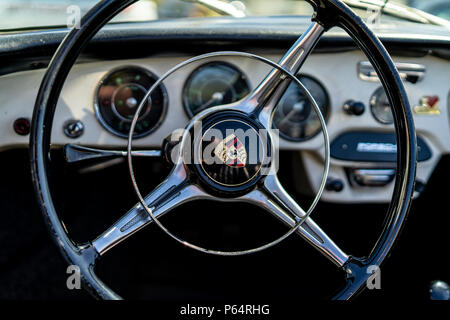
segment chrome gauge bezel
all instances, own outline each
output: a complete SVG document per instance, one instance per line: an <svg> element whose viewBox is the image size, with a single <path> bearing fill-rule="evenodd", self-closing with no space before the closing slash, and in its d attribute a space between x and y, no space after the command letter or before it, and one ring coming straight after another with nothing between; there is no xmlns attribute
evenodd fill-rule
<svg viewBox="0 0 450 320"><path fill-rule="evenodd" d="M308 74L300 73L299 73L295 76L300 80L300 82L302 77L306 77L315 82L320 86L324 93L328 102L326 108L326 113L322 115L324 119L327 124L331 111L331 101L330 96L324 85L316 78ZM283 139L287 141L294 142L302 142L310 140L317 136L321 131L320 129L313 134L304 138L294 138L286 134L276 127L274 121L273 126L273 128L278 130L279 134L279 136ZM278 105L275 110L276 113L277 111Z"/></svg>
<svg viewBox="0 0 450 320"><path fill-rule="evenodd" d="M387 121L381 118L378 113L374 110L376 107L379 100L382 95L386 95L386 99L387 97L385 90L385 89L381 86L374 91L370 97L369 103L372 116L378 122L384 125L391 125L395 122L394 121L393 117L391 121ZM391 112L392 114L392 109Z"/></svg>
<svg viewBox="0 0 450 320"><path fill-rule="evenodd" d="M243 78L250 93L252 88L250 84L249 80L246 74L236 65L226 61L218 60L213 60L215 61L210 61L202 64L198 66L189 74L184 82L182 91L181 96L183 108L190 120L195 116L191 111L186 100L186 93L187 87L190 81L195 74L202 68L206 67L210 65L218 64L225 65L233 69L240 74Z"/></svg>
<svg viewBox="0 0 450 320"><path fill-rule="evenodd" d="M94 110L96 118L101 125L105 129L110 133L121 138L128 139L128 133L125 134L119 131L114 128L104 119L102 114L100 110L99 101L99 92L106 79L107 79L116 72L130 70L138 70L154 80L156 82L159 78L158 76L149 70L141 66L137 65L124 65L112 69L102 76L95 89L94 94ZM142 138L148 136L159 128L163 122L166 116L168 107L168 94L165 87L161 82L160 86L163 100L162 107L162 111L161 115L156 123L153 127L146 131L142 133L133 135L133 138L136 139ZM145 90L149 90L149 88Z"/></svg>

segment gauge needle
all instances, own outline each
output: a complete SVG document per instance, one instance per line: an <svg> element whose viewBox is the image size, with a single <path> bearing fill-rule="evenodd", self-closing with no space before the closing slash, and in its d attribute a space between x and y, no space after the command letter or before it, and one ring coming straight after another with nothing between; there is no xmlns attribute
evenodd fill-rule
<svg viewBox="0 0 450 320"><path fill-rule="evenodd" d="M282 127L286 121L290 121L288 120L297 112L302 112L304 108L305 101L304 100L296 102L293 106L292 109L292 110L288 112L288 113L279 124L279 125L277 126Z"/></svg>
<svg viewBox="0 0 450 320"><path fill-rule="evenodd" d="M209 107L213 104L217 102L222 102L222 101L224 97L224 92L215 92L212 96L210 100L209 100L204 104L197 109L199 110L203 110Z"/></svg>

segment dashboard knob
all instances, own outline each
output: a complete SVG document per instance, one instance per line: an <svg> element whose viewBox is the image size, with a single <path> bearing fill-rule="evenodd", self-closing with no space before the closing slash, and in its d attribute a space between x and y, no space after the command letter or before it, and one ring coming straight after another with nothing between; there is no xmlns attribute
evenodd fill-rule
<svg viewBox="0 0 450 320"><path fill-rule="evenodd" d="M25 136L29 134L30 132L31 127L30 120L29 120L26 118L19 118L15 120L13 124L14 131L19 135Z"/></svg>
<svg viewBox="0 0 450 320"><path fill-rule="evenodd" d="M337 179L329 178L326 183L325 188L328 191L340 192L343 190L344 186L343 182L341 180Z"/></svg>
<svg viewBox="0 0 450 320"><path fill-rule="evenodd" d="M365 106L364 103L352 100L348 100L350 101L345 102L343 108L346 113L350 115L354 115L359 116L363 114L365 110Z"/></svg>
<svg viewBox="0 0 450 320"><path fill-rule="evenodd" d="M81 136L84 132L84 123L79 120L69 120L64 123L64 127L63 125L65 135L70 138L77 138Z"/></svg>
<svg viewBox="0 0 450 320"><path fill-rule="evenodd" d="M430 285L430 291L429 289L430 295L430 299L433 300L450 300L450 287L447 283L437 280L439 281L433 281Z"/></svg>

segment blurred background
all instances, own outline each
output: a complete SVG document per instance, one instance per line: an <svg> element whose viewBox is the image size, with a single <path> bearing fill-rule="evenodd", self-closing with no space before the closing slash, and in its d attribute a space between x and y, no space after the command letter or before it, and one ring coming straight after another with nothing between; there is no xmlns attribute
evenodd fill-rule
<svg viewBox="0 0 450 320"><path fill-rule="evenodd" d="M53 26L66 26L68 18L76 5L82 15L98 2L98 0L0 0L0 30L9 30ZM222 15L216 10L212 10L203 4L197 3L208 1L168 0L142 0L128 8L112 21L114 22L133 21L148 21L152 20L182 17L205 17ZM303 0L240 0L236 1L216 0L214 2L226 2L231 4L238 10L243 12L247 15L308 15L312 14L312 8ZM450 0L389 0L389 3L397 3L417 8L446 19L450 19ZM370 0L382 4L385 0ZM354 2L359 0L351 0Z"/></svg>

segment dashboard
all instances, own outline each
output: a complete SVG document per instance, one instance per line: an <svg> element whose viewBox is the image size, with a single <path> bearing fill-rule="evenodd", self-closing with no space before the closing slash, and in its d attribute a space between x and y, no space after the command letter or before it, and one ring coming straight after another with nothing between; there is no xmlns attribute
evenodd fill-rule
<svg viewBox="0 0 450 320"><path fill-rule="evenodd" d="M373 202L389 202L392 196L395 173L396 145L392 116L385 92L365 56L356 49L334 52L315 52L307 60L298 77L315 98L326 121L331 143L331 159L329 182L321 198L325 201L344 203ZM52 143L55 148L73 144L122 150L126 148L126 139L134 112L148 89L169 69L195 54L174 52L141 57L82 61L73 66L60 96L53 126ZM160 148L162 141L176 129L184 128L192 116L206 108L239 100L247 95L270 71L270 67L258 61L236 57L218 57L189 64L166 79L145 102L136 126L134 148ZM446 59L426 54L421 56L392 55L404 80L416 126L419 148L416 195L422 191L442 155L450 153L450 116L449 85L450 61ZM319 188L324 162L324 144L317 115L302 90L291 84L276 108L273 126L280 131L279 148L296 153L296 168L293 173L299 191L310 194ZM0 95L2 102L0 106L0 150L28 145L28 137L19 132L17 126L26 126L26 120L31 118L36 95L45 69L14 72L0 76ZM284 53L283 49L255 47L249 51L277 62ZM75 123L82 128L77 135L70 135L67 127Z"/></svg>

